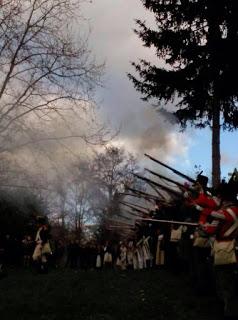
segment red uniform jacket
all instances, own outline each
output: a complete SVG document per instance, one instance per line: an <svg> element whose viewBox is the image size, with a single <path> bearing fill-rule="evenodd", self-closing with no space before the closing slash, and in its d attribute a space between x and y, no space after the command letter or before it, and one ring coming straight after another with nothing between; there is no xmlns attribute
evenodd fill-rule
<svg viewBox="0 0 238 320"><path fill-rule="evenodd" d="M215 210L219 207L220 203L219 199L216 198L208 195L202 192L197 196L199 197L192 201L192 202L200 212L199 220L199 224L203 225L206 224L207 220L207 218L210 214L211 212Z"/></svg>
<svg viewBox="0 0 238 320"><path fill-rule="evenodd" d="M216 235L216 240L221 241L231 240L237 237L238 235L238 208L236 205L232 204L228 205L229 204L224 204L224 206L219 210L215 211L211 211L210 215L213 220L210 224L206 223L208 224L203 225L203 229L207 234L212 235Z"/></svg>

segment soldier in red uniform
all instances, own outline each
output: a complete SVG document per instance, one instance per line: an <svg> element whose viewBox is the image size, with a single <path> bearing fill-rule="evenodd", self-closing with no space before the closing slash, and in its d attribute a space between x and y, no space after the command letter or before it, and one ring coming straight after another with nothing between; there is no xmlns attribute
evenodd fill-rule
<svg viewBox="0 0 238 320"><path fill-rule="evenodd" d="M212 280L211 248L211 244L210 241L209 236L201 227L196 229L194 236L193 248L192 253L192 276L195 288L198 293L203 294L213 290L214 284ZM194 206L199 212L199 222L200 226L205 226L207 223L207 218L211 212L219 207L220 203L219 198L214 197L206 192L207 188L208 178L200 174L198 175L196 183L194 187L198 197L189 199L188 204Z"/></svg>
<svg viewBox="0 0 238 320"><path fill-rule="evenodd" d="M190 199L190 205L194 205L198 211L200 211L199 219L199 223L203 225L204 224L206 224L207 218L207 217L211 211L216 209L220 206L221 202L219 198L211 195L207 193L206 189L207 189L208 178L207 177L200 174L201 175L198 175L196 183L195 188L198 193L198 196L194 199Z"/></svg>
<svg viewBox="0 0 238 320"><path fill-rule="evenodd" d="M222 200L222 204L220 210L212 211L208 216L211 222L201 226L202 230L210 236L214 236L215 238L213 246L215 274L216 280L217 293L223 304L224 308L224 315L225 319L238 319L238 299L235 280L235 273L237 270L237 262L235 248L235 241L238 235L238 211L237 192L235 186L231 183L223 184L223 185L220 191L220 195Z"/></svg>

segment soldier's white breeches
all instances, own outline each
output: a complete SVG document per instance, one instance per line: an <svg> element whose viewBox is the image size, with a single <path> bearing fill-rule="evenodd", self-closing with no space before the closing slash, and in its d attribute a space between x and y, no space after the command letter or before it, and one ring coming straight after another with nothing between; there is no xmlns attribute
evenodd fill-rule
<svg viewBox="0 0 238 320"><path fill-rule="evenodd" d="M52 254L52 253L49 243L45 243L44 245L40 244L37 244L34 251L32 258L33 258L33 261L36 261L41 259L43 263L47 261L46 256L48 254Z"/></svg>

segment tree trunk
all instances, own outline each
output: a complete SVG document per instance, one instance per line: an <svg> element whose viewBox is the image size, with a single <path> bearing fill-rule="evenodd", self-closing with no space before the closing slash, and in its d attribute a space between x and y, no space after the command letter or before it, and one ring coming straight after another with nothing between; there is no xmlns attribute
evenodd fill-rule
<svg viewBox="0 0 238 320"><path fill-rule="evenodd" d="M219 104L215 103L213 105L213 109L212 130L212 186L217 188L218 184L219 186L221 173L220 162L221 157L220 152L220 108Z"/></svg>

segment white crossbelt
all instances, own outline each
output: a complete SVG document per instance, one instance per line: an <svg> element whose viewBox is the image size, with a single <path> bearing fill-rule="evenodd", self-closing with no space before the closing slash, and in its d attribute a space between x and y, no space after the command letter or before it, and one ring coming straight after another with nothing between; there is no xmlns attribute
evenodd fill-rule
<svg viewBox="0 0 238 320"><path fill-rule="evenodd" d="M234 221L234 223L232 225L224 234L225 237L230 236L237 228L238 230L238 219L235 213L232 209L229 208L225 210L232 216L232 217Z"/></svg>

